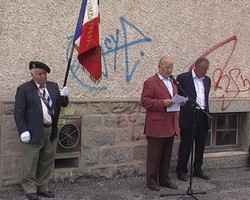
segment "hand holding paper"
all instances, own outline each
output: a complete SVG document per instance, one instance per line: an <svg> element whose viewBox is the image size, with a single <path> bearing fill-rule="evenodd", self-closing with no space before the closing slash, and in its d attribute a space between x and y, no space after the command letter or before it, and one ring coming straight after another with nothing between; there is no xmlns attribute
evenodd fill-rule
<svg viewBox="0 0 250 200"><path fill-rule="evenodd" d="M187 98L183 96L181 96L177 94L177 95L174 96L172 100L174 103L172 106L167 108L167 112L176 112L180 111L180 105L184 105L188 99L189 98Z"/></svg>

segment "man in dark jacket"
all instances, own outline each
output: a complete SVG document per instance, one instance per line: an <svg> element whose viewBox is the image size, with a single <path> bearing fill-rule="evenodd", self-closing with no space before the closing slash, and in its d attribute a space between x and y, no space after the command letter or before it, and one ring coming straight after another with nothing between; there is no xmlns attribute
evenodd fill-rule
<svg viewBox="0 0 250 200"><path fill-rule="evenodd" d="M67 86L59 90L57 83L47 81L47 73L50 73L50 68L44 63L35 61L31 61L29 65L31 72L32 80L29 81L19 86L16 91L14 113L15 121L22 144L22 185L24 192L29 200L38 200L38 195L53 199L55 196L53 192L49 190L49 186L50 172L53 166L54 161L55 147L58 130L57 124L61 106L66 107L69 103Z"/></svg>
<svg viewBox="0 0 250 200"><path fill-rule="evenodd" d="M192 100L187 101L185 105L181 106L179 124L180 122L180 133L181 139L179 147L178 159L177 168L177 176L179 180L183 181L187 181L187 177L186 174L188 170L187 166L193 142L195 143L195 155L193 169L190 169L194 176L204 179L210 179L202 170L203 158L206 140L210 126L210 119L206 113L209 113L209 93L211 85L211 80L206 74L209 67L209 61L205 58L202 57L197 59L195 63L195 68L188 72L181 74L177 76L177 80L182 90L179 91L179 94L183 96L187 96Z"/></svg>

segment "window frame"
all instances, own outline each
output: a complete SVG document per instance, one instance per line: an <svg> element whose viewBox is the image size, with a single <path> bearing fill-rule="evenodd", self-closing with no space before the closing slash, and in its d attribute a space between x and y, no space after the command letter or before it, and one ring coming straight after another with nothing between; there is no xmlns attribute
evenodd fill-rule
<svg viewBox="0 0 250 200"><path fill-rule="evenodd" d="M240 146L240 136L241 130L240 126L241 124L241 120L240 113L212 113L211 116L212 117L211 124L211 128L209 131L208 139L206 140L210 139L209 143L210 145L208 146L206 142L206 149L212 150L231 149L238 149ZM224 131L229 130L235 130L236 132L236 143L234 144L216 145L216 137L217 131ZM231 128L219 129L217 129L217 117L220 116L226 116L226 120L228 120L228 116L230 115L236 115L237 121L236 127L235 129Z"/></svg>

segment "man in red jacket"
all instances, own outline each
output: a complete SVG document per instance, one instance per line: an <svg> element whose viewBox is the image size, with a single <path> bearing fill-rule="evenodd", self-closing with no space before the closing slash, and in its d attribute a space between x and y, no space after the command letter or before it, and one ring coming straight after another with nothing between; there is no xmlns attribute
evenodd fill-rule
<svg viewBox="0 0 250 200"><path fill-rule="evenodd" d="M161 186L173 189L178 189L177 185L172 182L169 176L169 169L171 160L174 137L179 131L178 121L177 116L177 112L169 112L167 109L175 103L171 100L178 92L177 87L175 86L170 78L173 68L173 61L171 57L165 54L160 60L158 66L158 72L153 76L149 78L144 82L143 89L141 96L141 104L146 110L146 117L145 121L144 134L146 135L148 145L147 148L146 179L147 185L148 188L155 191L159 191Z"/></svg>

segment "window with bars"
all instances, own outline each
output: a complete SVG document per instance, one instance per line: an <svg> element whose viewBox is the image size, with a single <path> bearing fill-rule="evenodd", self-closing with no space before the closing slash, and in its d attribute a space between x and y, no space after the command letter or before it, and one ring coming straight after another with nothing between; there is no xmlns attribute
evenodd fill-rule
<svg viewBox="0 0 250 200"><path fill-rule="evenodd" d="M212 120L211 129L210 129L206 144L207 147L215 148L220 147L235 147L239 145L239 117L237 113L224 113L222 114L212 114Z"/></svg>

